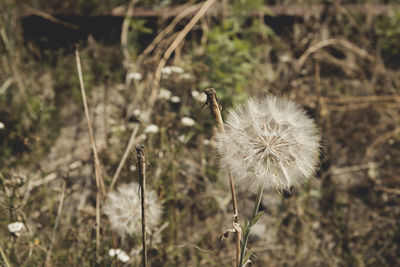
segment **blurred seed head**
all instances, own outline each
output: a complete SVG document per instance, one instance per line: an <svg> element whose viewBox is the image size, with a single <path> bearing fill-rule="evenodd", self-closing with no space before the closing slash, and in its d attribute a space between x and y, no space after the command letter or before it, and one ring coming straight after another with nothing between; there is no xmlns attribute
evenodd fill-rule
<svg viewBox="0 0 400 267"><path fill-rule="evenodd" d="M218 133L217 138L217 146L220 156L220 163L223 170L230 169L239 186L254 191L263 185L267 188L276 188L277 190L290 189L291 186L300 184L312 175L318 162L320 137L317 127L304 111L292 102L273 96L269 96L262 99L251 99L237 108L229 111L226 121L226 134Z"/></svg>
<svg viewBox="0 0 400 267"><path fill-rule="evenodd" d="M127 235L141 235L141 201L139 197L139 186L136 182L119 186L117 190L109 193L104 208L104 212L108 217L110 221L112 229L116 231L121 237L125 237ZM154 191L146 190L145 199L146 230L146 231L151 232L153 228L159 224L162 212L162 206L158 201L156 193Z"/></svg>

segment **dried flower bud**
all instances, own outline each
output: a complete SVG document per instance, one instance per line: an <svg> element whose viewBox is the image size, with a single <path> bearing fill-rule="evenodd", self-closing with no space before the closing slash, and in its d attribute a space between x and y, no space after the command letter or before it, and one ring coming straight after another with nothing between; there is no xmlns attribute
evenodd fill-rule
<svg viewBox="0 0 400 267"><path fill-rule="evenodd" d="M316 126L303 110L292 102L273 96L269 96L261 100L251 99L237 108L229 111L226 121L226 134L221 133L217 134L217 147L221 157L220 162L223 170L230 169L237 183L252 191L256 191L261 186L265 186L265 188L288 189L292 186L299 184L312 175L318 162L320 137Z"/></svg>

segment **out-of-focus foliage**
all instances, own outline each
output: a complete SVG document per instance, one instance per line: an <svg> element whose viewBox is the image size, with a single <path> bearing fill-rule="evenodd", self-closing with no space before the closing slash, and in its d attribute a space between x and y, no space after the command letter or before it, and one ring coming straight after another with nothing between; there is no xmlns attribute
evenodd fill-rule
<svg viewBox="0 0 400 267"><path fill-rule="evenodd" d="M382 18L378 21L377 26L376 33L380 36L381 40L380 45L382 49L382 54L384 58L387 62L390 62L389 66L393 67L400 65L400 11L396 11L392 16L386 16Z"/></svg>
<svg viewBox="0 0 400 267"><path fill-rule="evenodd" d="M244 88L252 81L248 79L249 74L255 71L259 66L261 52L271 46L270 39L274 37L274 34L270 27L266 25L258 17L249 17L249 14L262 11L268 13L264 6L263 1L242 0L232 2L228 9L232 14L222 21L222 23L214 25L207 34L208 39L205 48L204 54L195 57L194 61L202 62L209 68L204 74L206 80L202 85L202 87L212 86L218 88L223 100L226 98L230 102L233 100L238 100L243 97L242 93Z"/></svg>

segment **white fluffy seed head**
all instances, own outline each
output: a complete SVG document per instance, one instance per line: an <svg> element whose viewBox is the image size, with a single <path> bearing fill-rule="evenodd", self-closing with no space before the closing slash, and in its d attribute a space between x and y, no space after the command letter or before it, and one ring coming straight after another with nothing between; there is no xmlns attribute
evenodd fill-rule
<svg viewBox="0 0 400 267"><path fill-rule="evenodd" d="M104 212L108 217L110 221L112 229L116 231L121 237L125 237L127 235L141 235L141 201L139 197L139 186L136 182L119 186L117 190L109 193L104 208ZM162 212L162 206L158 201L156 193L154 191L146 190L145 197L146 232L151 232L152 229L159 224Z"/></svg>
<svg viewBox="0 0 400 267"><path fill-rule="evenodd" d="M292 102L273 96L269 96L262 99L250 99L239 107L230 111L226 120L226 134L221 133L217 134L217 148L219 152L222 170L231 170L232 174L238 185L255 192L260 186L265 186L265 188L288 189L292 186L300 184L312 175L318 162L320 139L318 129L312 120L306 115L305 111Z"/></svg>

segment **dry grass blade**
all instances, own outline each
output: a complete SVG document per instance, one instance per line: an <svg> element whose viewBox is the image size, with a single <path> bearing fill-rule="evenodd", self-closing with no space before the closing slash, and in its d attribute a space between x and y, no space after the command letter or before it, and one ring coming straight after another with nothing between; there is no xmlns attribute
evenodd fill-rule
<svg viewBox="0 0 400 267"><path fill-rule="evenodd" d="M77 25L61 20L47 13L25 5L26 6L24 6L28 13L33 14L48 20L56 24L59 24L65 27L70 28L74 30L78 30L80 27Z"/></svg>
<svg viewBox="0 0 400 267"><path fill-rule="evenodd" d="M96 259L99 259L100 239L100 190L105 198L106 195L105 186L102 178L100 161L98 156L96 144L94 138L91 120L90 117L89 110L86 97L86 92L84 86L80 58L78 46L77 45L75 53L80 84L85 113L89 131L90 139L95 161L95 174L97 191L96 196Z"/></svg>
<svg viewBox="0 0 400 267"><path fill-rule="evenodd" d="M90 140L93 152L95 161L95 167L96 185L99 189L100 188L105 197L106 193L103 179L102 178L101 166L100 161L98 155L97 147L95 142L94 137L92 126L92 123L90 117L89 110L87 102L86 93L84 85L81 65L79 51L78 47L76 47L75 55L76 57L77 67L79 78L82 97L83 102L84 106L85 114L88 126L90 138Z"/></svg>
<svg viewBox="0 0 400 267"><path fill-rule="evenodd" d="M295 64L294 68L296 72L299 72L304 63L309 56L319 50L325 47L335 45L343 47L353 52L363 58L365 58L369 60L369 61L373 61L374 59L367 51L361 48L346 40L338 39L329 39L318 42L307 49L305 53L301 56Z"/></svg>
<svg viewBox="0 0 400 267"><path fill-rule="evenodd" d="M139 129L139 124L136 124L132 132L127 146L119 164L115 173L112 179L111 185L110 186L109 191L112 191L118 179L124 165L135 142L136 136Z"/></svg>
<svg viewBox="0 0 400 267"><path fill-rule="evenodd" d="M152 42L151 44L146 47L146 48L138 58L138 62L141 62L143 58L151 53L164 37L168 35L183 18L194 12L199 8L200 4L198 4L190 6L178 14L169 25L160 32Z"/></svg>

